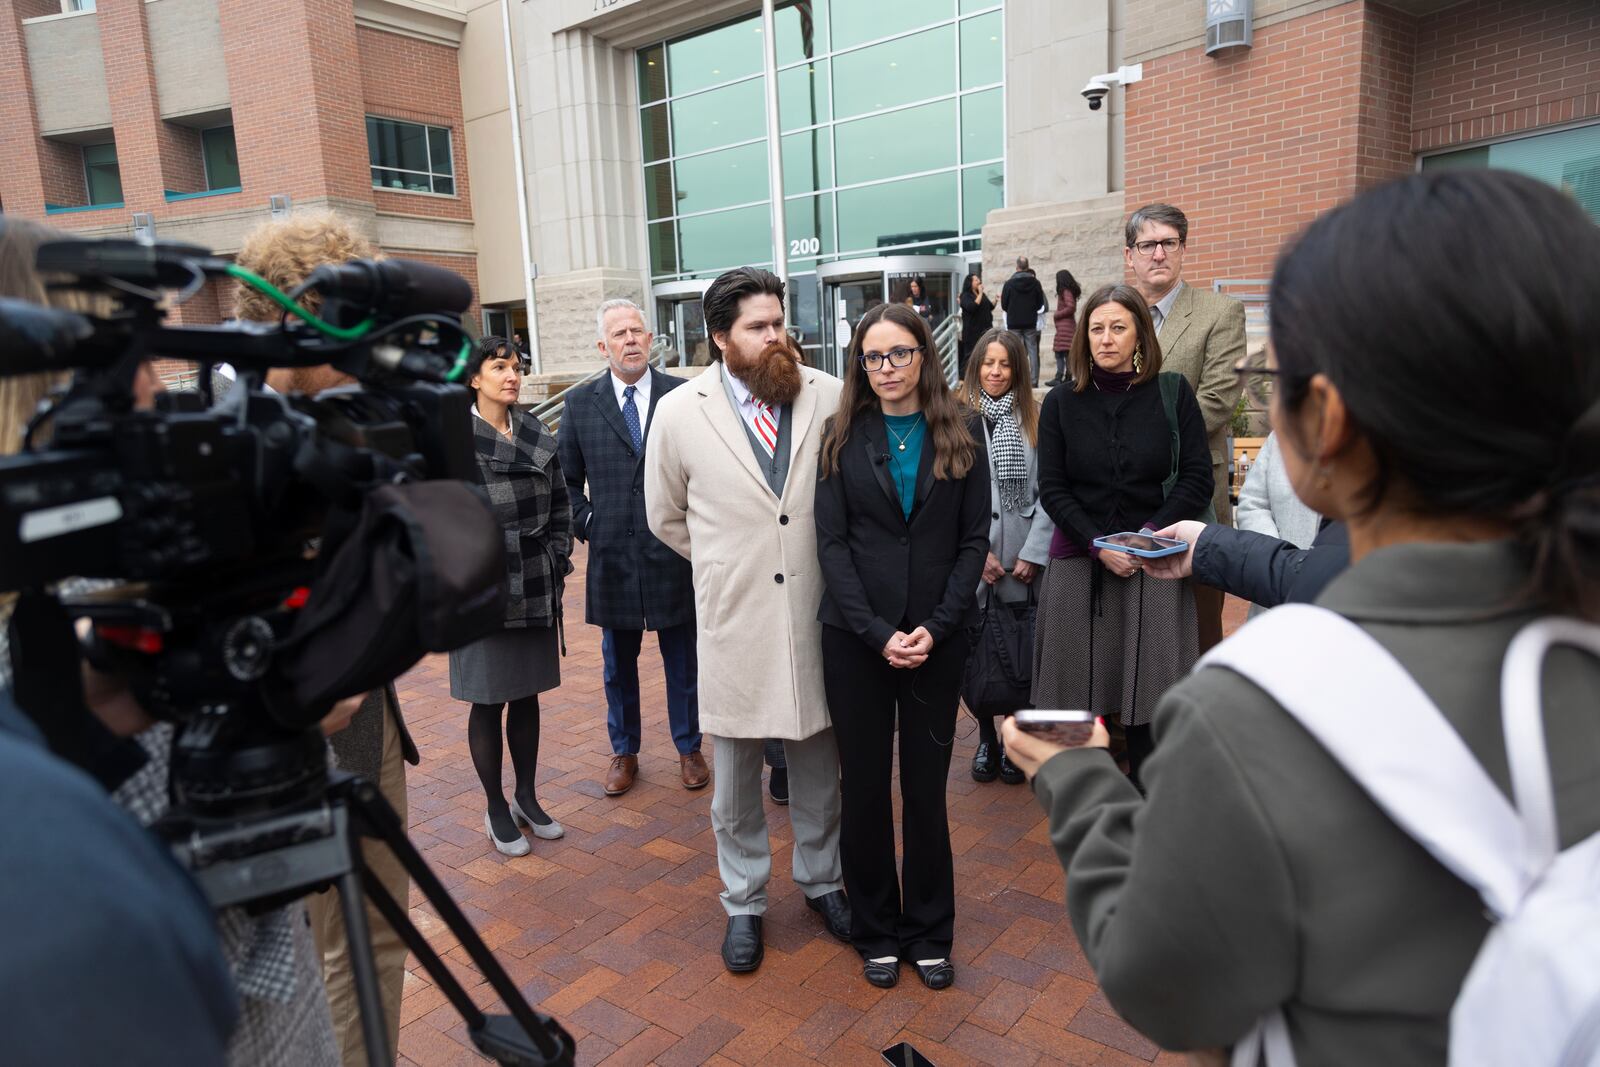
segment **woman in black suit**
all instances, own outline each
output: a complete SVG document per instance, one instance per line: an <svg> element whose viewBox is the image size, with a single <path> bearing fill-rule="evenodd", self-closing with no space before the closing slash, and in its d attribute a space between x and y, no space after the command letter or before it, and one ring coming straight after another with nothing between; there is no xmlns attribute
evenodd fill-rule
<svg viewBox="0 0 1600 1067"><path fill-rule="evenodd" d="M958 360L959 378L965 379L966 369L976 343L993 325L994 302L984 291L981 278L977 273L969 273L964 282L959 301L962 319L962 329Z"/></svg>
<svg viewBox="0 0 1600 1067"><path fill-rule="evenodd" d="M896 984L901 958L913 960L924 983L935 990L951 985L954 912L953 863L944 801L960 682L969 647L968 628L976 624L975 592L988 550L990 486L981 430L955 400L945 381L926 322L906 305L886 304L866 313L855 332L839 407L823 435L815 509L819 558L825 586L820 613L825 688L840 753L842 797L841 862L852 909L852 942L865 961L865 977L880 988ZM898 722L904 861L897 881L890 781Z"/></svg>

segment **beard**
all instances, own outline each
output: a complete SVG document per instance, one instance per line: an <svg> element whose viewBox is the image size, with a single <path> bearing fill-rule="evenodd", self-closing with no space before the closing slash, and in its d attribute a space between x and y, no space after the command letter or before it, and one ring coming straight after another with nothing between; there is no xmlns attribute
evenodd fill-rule
<svg viewBox="0 0 1600 1067"><path fill-rule="evenodd" d="M801 390L803 379L800 370L800 354L788 339L784 338L767 345L754 356L749 356L730 345L723 353L729 371L742 381L755 398L770 406L779 407L791 403Z"/></svg>

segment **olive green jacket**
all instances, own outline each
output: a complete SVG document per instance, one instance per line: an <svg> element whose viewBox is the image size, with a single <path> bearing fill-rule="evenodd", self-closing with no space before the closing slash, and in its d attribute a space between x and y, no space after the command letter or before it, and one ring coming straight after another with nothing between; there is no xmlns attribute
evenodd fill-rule
<svg viewBox="0 0 1600 1067"><path fill-rule="evenodd" d="M1269 1008L1284 1007L1300 1067L1359 1064L1444 1065L1449 1011L1489 925L1481 899L1390 821L1306 731L1264 693L1228 669L1200 670L1164 695L1154 721L1157 748L1142 772L1150 795L1143 801L1102 750L1072 750L1048 760L1033 782L1066 876L1069 916L1109 1000L1134 1026L1170 1050L1218 1048L1234 1044ZM1469 545L1403 545L1375 551L1329 585L1317 602L1356 622L1399 660L1455 727L1501 789L1510 795L1498 697L1501 660L1513 634L1537 614L1523 592L1529 568L1524 554L1508 542ZM1545 661L1545 717L1564 849L1600 830L1600 661L1570 648L1556 648ZM1317 649L1307 648L1306 671L1355 670L1352 664L1319 662Z"/></svg>

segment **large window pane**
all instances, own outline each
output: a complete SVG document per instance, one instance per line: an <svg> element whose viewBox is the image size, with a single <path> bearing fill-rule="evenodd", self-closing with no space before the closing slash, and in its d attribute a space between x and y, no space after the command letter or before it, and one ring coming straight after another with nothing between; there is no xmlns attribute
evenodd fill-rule
<svg viewBox="0 0 1600 1067"><path fill-rule="evenodd" d="M997 11L960 22L961 41L961 87L965 88L996 83L1002 81L1001 13Z"/></svg>
<svg viewBox="0 0 1600 1067"><path fill-rule="evenodd" d="M369 141L369 155L373 166L428 173L430 169L427 145L426 127L417 124L378 119L369 117L367 121Z"/></svg>
<svg viewBox="0 0 1600 1067"><path fill-rule="evenodd" d="M800 330L802 346L809 348L821 345L820 324L820 289L814 273L791 274L787 288L789 317L791 326ZM815 365L816 353L806 352L807 363Z"/></svg>
<svg viewBox="0 0 1600 1067"><path fill-rule="evenodd" d="M647 104L664 99L668 94L664 46L659 44L640 49L637 54L637 76L640 105Z"/></svg>
<svg viewBox="0 0 1600 1067"><path fill-rule="evenodd" d="M961 97L961 162L969 162L997 158L1003 155L1002 91L998 88Z"/></svg>
<svg viewBox="0 0 1600 1067"><path fill-rule="evenodd" d="M833 58L833 106L836 117L849 117L953 92L956 86L954 26L946 25L935 29Z"/></svg>
<svg viewBox="0 0 1600 1067"><path fill-rule="evenodd" d="M775 12L777 38L776 61L779 66L825 53L828 49L828 0L799 0L793 3L779 5Z"/></svg>
<svg viewBox="0 0 1600 1067"><path fill-rule="evenodd" d="M959 0L959 10L962 15L999 6L1000 0Z"/></svg>
<svg viewBox="0 0 1600 1067"><path fill-rule="evenodd" d="M832 132L828 127L786 135L782 140L783 179L785 194L791 194L828 188L833 185L831 154Z"/></svg>
<svg viewBox="0 0 1600 1067"><path fill-rule="evenodd" d="M651 224L648 228L650 250L651 272L652 276L674 275L678 272L674 224L668 222Z"/></svg>
<svg viewBox="0 0 1600 1067"><path fill-rule="evenodd" d="M766 204L678 220L681 255L680 269L685 272L709 272L741 265L771 262L772 257L770 212Z"/></svg>
<svg viewBox="0 0 1600 1067"><path fill-rule="evenodd" d="M674 96L760 72L763 66L762 53L761 22L759 17L750 17L736 23L667 44L667 54L671 91Z"/></svg>
<svg viewBox="0 0 1600 1067"><path fill-rule="evenodd" d="M780 126L785 131L811 126L829 120L828 81L828 64L826 59L783 70L778 73Z"/></svg>
<svg viewBox="0 0 1600 1067"><path fill-rule="evenodd" d="M1600 123L1578 128L1547 133L1439 155L1423 157L1422 168L1425 172L1445 169L1490 167L1518 172L1548 183L1573 195L1596 221L1600 223Z"/></svg>
<svg viewBox="0 0 1600 1067"><path fill-rule="evenodd" d="M678 160L675 164L677 215L763 200L768 194L767 147L763 142Z"/></svg>
<svg viewBox="0 0 1600 1067"><path fill-rule="evenodd" d="M860 119L835 126L837 182L845 185L951 166L956 163L956 139L954 135L956 100L952 98L884 115Z"/></svg>
<svg viewBox="0 0 1600 1067"><path fill-rule="evenodd" d="M640 111L640 120L643 158L646 163L667 158L671 153L668 118L668 107L665 103L645 108Z"/></svg>
<svg viewBox="0 0 1600 1067"><path fill-rule="evenodd" d="M815 260L818 255L828 255L835 251L834 244L833 196L829 194L787 200L785 206L786 233L789 243L788 254L792 263Z"/></svg>
<svg viewBox="0 0 1600 1067"><path fill-rule="evenodd" d="M428 127L428 135L429 155L432 172L436 175L453 175L453 160L451 150L450 133L447 128L435 127Z"/></svg>
<svg viewBox="0 0 1600 1067"><path fill-rule="evenodd" d="M86 145L82 149L88 205L106 205L123 203L123 198L118 161L114 141L96 145Z"/></svg>
<svg viewBox="0 0 1600 1067"><path fill-rule="evenodd" d="M763 77L671 102L674 152L680 155L765 136L765 122Z"/></svg>
<svg viewBox="0 0 1600 1067"><path fill-rule="evenodd" d="M646 167L644 171L646 207L647 217L651 219L670 217L676 213L672 187L671 164L663 163Z"/></svg>
<svg viewBox="0 0 1600 1067"><path fill-rule="evenodd" d="M840 191L837 196L841 248L850 251L934 241L955 236L957 228L956 173L952 172Z"/></svg>
<svg viewBox="0 0 1600 1067"><path fill-rule="evenodd" d="M975 234L980 232L988 212L1003 206L1004 196L1003 169L999 163L969 168L962 171L962 207L965 234Z"/></svg>
<svg viewBox="0 0 1600 1067"><path fill-rule="evenodd" d="M240 175L233 126L224 126L201 131L202 151L208 189L236 188L240 186Z"/></svg>
<svg viewBox="0 0 1600 1067"><path fill-rule="evenodd" d="M950 18L955 14L952 0L836 0L832 5L832 45L838 50Z"/></svg>

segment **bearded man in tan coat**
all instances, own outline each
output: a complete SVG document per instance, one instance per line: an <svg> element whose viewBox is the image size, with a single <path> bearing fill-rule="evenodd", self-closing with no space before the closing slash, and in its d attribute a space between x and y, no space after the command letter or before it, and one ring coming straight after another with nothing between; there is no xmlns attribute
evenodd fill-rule
<svg viewBox="0 0 1600 1067"><path fill-rule="evenodd" d="M839 761L823 688L818 613L823 587L818 562L813 507L822 426L838 405L839 381L802 365L784 330L783 282L768 271L746 267L723 273L706 292L702 303L716 359L698 378L658 400L645 464L646 515L653 534L692 563L698 644L701 729L713 743L715 771L711 814L728 924L721 955L730 972L753 972L763 959L762 924L771 866L761 780L763 738L782 739L788 761L794 880L835 937L848 941L851 921L839 864Z"/></svg>

